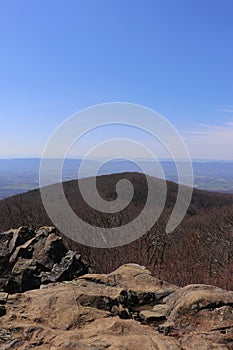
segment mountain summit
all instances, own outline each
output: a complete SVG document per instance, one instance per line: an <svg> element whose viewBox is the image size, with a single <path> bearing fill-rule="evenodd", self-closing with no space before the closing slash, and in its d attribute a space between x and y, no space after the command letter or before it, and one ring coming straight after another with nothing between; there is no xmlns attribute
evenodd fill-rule
<svg viewBox="0 0 233 350"><path fill-rule="evenodd" d="M141 238L125 246L109 249L101 249L84 246L65 237L61 232L57 233L62 237L66 248L81 253L83 260L91 267L95 273L108 273L125 263L132 262L147 266L158 278L183 286L192 283L202 283L213 284L224 288L233 289L232 273L233 269L233 195L203 191L194 189L191 203L184 219L172 234L166 234L165 228L176 200L178 185L167 181L167 194L165 207L159 219L151 229ZM139 214L145 205L147 194L147 183L144 175L137 173L124 173L100 176L96 179L98 191L103 198L110 201L116 199L116 185L119 180L126 179L132 183L134 190L134 194L131 202L125 209L117 213L110 214L99 212L92 208L83 200L79 189L79 185L82 180L88 186L90 179L75 180L63 183L64 191L67 199L75 213L85 221L95 226L102 227L116 227L129 222ZM20 226L30 226L34 229L44 226L53 225L44 208L41 199L39 190L34 190L27 193L8 198L0 201L0 231L8 230L10 226L16 229ZM152 179L156 185L162 184L164 180ZM154 206L158 205L154 197Z"/></svg>

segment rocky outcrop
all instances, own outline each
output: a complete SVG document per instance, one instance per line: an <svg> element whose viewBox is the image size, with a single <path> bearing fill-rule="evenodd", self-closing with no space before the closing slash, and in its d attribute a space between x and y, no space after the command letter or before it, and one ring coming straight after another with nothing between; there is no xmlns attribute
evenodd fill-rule
<svg viewBox="0 0 233 350"><path fill-rule="evenodd" d="M187 350L225 350L233 349L233 292L206 285L191 285L181 288L155 278L146 268L135 264L125 264L108 275L86 274L71 281L41 285L39 289L11 295L0 293L0 304L4 309L0 322L0 350L13 349L24 350L29 349L54 350L58 349L67 350L75 349L88 350Z"/></svg>
<svg viewBox="0 0 233 350"><path fill-rule="evenodd" d="M83 274L88 272L88 268L81 260L81 256L76 252L68 251L62 242L62 238L57 235L54 227L43 227L36 231L26 227L21 227L18 229L14 229L0 234L0 290L11 293L22 292L33 289L38 289L41 284L45 284L67 280L71 280Z"/></svg>

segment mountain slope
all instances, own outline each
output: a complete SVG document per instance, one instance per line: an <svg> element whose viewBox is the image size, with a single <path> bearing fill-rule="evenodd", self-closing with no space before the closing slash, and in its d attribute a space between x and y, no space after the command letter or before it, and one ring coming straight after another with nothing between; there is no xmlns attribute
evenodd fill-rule
<svg viewBox="0 0 233 350"><path fill-rule="evenodd" d="M148 233L136 241L122 247L107 249L92 248L78 244L65 237L64 238L68 247L80 252L87 263L93 267L93 271L99 273L106 273L128 262L134 262L148 267L158 277L180 285L184 285L192 283L208 283L227 288L233 288L233 281L232 277L233 265L233 196L229 194L213 193L194 189L192 201L184 219L172 234L166 235L165 229L168 219L176 200L178 186L174 183L168 181L167 186L168 191L165 208L159 220ZM121 225L130 221L140 213L144 206L147 196L147 184L144 175L137 173L125 173L97 177L97 187L102 197L108 201L116 198L115 185L121 178L126 178L133 184L135 192L132 200L126 209L116 214L106 214L98 212L88 206L82 198L78 186L78 181L70 181L63 184L66 196L72 208L83 220L100 227L112 227ZM12 227L18 227L22 225L32 226L36 228L45 225L53 225L43 207L39 190L36 190L0 201L0 230L4 231ZM164 180L153 179L157 186ZM87 187L89 179L81 179L86 182Z"/></svg>

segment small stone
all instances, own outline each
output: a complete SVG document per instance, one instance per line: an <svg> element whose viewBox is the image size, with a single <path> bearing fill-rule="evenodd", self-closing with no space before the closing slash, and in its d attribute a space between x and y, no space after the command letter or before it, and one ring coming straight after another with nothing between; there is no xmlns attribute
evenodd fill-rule
<svg viewBox="0 0 233 350"><path fill-rule="evenodd" d="M140 312L140 316L143 321L148 322L157 321L165 319L165 314L164 312L160 312L151 310L145 310Z"/></svg>
<svg viewBox="0 0 233 350"><path fill-rule="evenodd" d="M111 307L111 312L113 316L117 316L119 313L119 307L117 305L113 305L112 309Z"/></svg>
<svg viewBox="0 0 233 350"><path fill-rule="evenodd" d="M2 292L0 292L0 304L6 304L6 302L8 297L8 293Z"/></svg>
<svg viewBox="0 0 233 350"><path fill-rule="evenodd" d="M158 304L154 306L151 311L153 311L154 314L158 316L156 317L165 317L169 309L169 306L165 304Z"/></svg>

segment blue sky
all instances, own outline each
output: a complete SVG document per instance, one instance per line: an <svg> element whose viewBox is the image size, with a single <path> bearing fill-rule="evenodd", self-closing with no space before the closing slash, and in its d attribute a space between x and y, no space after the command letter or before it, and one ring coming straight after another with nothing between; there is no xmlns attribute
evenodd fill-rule
<svg viewBox="0 0 233 350"><path fill-rule="evenodd" d="M1 124L0 157L25 156L40 156L46 141L55 128L69 116L79 110L95 104L117 101L122 101L141 104L156 110L164 116L180 131L186 142L193 158L208 158L233 159L233 32L233 0L227 0L107 0L43 0L39 1L19 0L1 1L0 6L0 120Z"/></svg>

